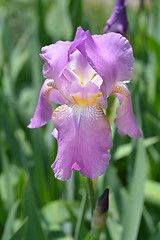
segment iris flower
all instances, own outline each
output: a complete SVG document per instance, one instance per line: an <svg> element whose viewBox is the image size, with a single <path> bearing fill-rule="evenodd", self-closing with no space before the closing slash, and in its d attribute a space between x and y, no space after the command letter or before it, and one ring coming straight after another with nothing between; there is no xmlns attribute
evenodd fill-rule
<svg viewBox="0 0 160 240"><path fill-rule="evenodd" d="M126 12L126 4L125 0L117 0L116 4L112 13L110 17L107 21L104 30L105 33L110 30L112 32L116 32L121 34L124 35L128 28L128 22Z"/></svg>
<svg viewBox="0 0 160 240"><path fill-rule="evenodd" d="M52 134L58 143L58 152L55 160L51 167L54 171L55 177L61 180L67 180L71 177L72 169L79 170L83 176L88 177L92 179L96 178L104 173L108 165L111 156L108 151L113 146L110 125L104 113L102 108L107 109L107 99L110 94L114 94L119 100L120 104L117 109L117 116L115 121L119 134L123 135L127 134L131 137L138 138L142 136L137 126L132 108L131 97L128 89L124 82L131 79L134 59L131 46L128 41L122 35L115 33L110 33L102 35L91 35L89 31L85 31L79 26L73 41L62 41L43 47L41 57L45 62L43 69L43 74L46 79L41 89L37 107L34 115L28 127L31 128L38 128L44 126L51 118L55 127ZM61 105L52 112L51 100Z"/></svg>

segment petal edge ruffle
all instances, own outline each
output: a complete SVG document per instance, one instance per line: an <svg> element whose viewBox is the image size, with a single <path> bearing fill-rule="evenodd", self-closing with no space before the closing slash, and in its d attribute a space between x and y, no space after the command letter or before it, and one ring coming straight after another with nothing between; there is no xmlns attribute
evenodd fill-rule
<svg viewBox="0 0 160 240"><path fill-rule="evenodd" d="M88 177L92 179L102 175L105 171L109 163L110 155L108 151L112 146L111 131L110 126L107 119L102 110L97 104L93 104L85 108L81 113L79 123L75 124L75 121L77 121L76 115L78 114L79 109L77 109L75 105L63 105L57 108L54 112L52 119L55 126L58 132L58 136L56 136L58 143L58 151L56 159L52 166L55 173L55 177L61 180L67 180L71 177L71 173L73 169L80 170L82 176Z"/></svg>

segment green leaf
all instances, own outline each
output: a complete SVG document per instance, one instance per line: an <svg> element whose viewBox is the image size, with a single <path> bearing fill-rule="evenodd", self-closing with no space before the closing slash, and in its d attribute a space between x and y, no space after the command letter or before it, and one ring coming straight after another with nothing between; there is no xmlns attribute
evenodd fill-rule
<svg viewBox="0 0 160 240"><path fill-rule="evenodd" d="M84 225L84 220L87 204L87 193L85 189L83 193L80 209L79 212L79 216L78 216L76 228L75 233L74 240L78 240L83 239L82 235L83 237Z"/></svg>
<svg viewBox="0 0 160 240"><path fill-rule="evenodd" d="M28 218L25 218L23 222L22 223L21 227L19 227L19 228L12 236L9 240L24 240L25 233L28 220Z"/></svg>
<svg viewBox="0 0 160 240"><path fill-rule="evenodd" d="M51 226L51 225L60 224L64 222L69 220L71 218L70 214L68 210L68 206L70 206L72 210L75 215L78 215L79 207L80 206L79 202L74 201L67 202L64 200L56 200L58 201L54 201L47 204L43 207L41 212L42 212L43 217L44 217L46 222Z"/></svg>
<svg viewBox="0 0 160 240"><path fill-rule="evenodd" d="M114 239L119 240L121 236L122 232L122 230L123 230L121 225L116 222L111 216L108 216L106 224L108 229L108 231L111 237L111 239Z"/></svg>
<svg viewBox="0 0 160 240"><path fill-rule="evenodd" d="M114 159L117 160L118 160L131 154L131 153L133 149L133 145L130 143L126 144L124 144L118 147L118 148L114 156ZM160 141L160 138L158 136L154 136L149 138L144 139L144 145L146 148L155 144Z"/></svg>
<svg viewBox="0 0 160 240"><path fill-rule="evenodd" d="M142 213L144 198L144 186L146 173L145 152L144 144L142 139L141 139L137 141L137 152L136 156L135 163L133 178L131 185L130 192L127 204L126 205L124 218L123 225L123 231L121 239L124 240L136 240L137 238Z"/></svg>
<svg viewBox="0 0 160 240"><path fill-rule="evenodd" d="M33 31L33 27L30 26L27 28L26 29L17 43L15 47L12 51L11 56L11 74L14 81L15 82L19 73L23 67L28 58L30 53L29 48L27 45L29 39L31 34Z"/></svg>
<svg viewBox="0 0 160 240"><path fill-rule="evenodd" d="M12 130L11 123L13 121L12 118L10 122L10 120L7 116L6 112L4 110L0 109L0 132L1 130L1 126L3 126L2 132L3 134L3 130L5 132L6 136L6 142L9 146L11 153L12 158L13 158L18 162L16 163L20 165L20 159L19 155L20 156L18 143L14 135L13 128ZM15 150L16 148L16 152Z"/></svg>
<svg viewBox="0 0 160 240"><path fill-rule="evenodd" d="M70 0L70 14L72 19L73 27L74 29L73 34L75 34L77 27L82 25L82 0Z"/></svg>
<svg viewBox="0 0 160 240"><path fill-rule="evenodd" d="M159 240L160 238L160 221L159 221L155 230L151 237L150 236L149 240Z"/></svg>
<svg viewBox="0 0 160 240"><path fill-rule="evenodd" d="M13 225L15 220L18 207L19 203L17 200L13 205L10 212L9 213L4 229L3 235L2 236L2 240L9 240L12 234L13 230Z"/></svg>
<svg viewBox="0 0 160 240"><path fill-rule="evenodd" d="M5 203L2 199L1 192L1 188L0 191L0 224L3 225L4 225L6 218L7 213L5 207Z"/></svg>
<svg viewBox="0 0 160 240"><path fill-rule="evenodd" d="M91 240L92 239L92 235L91 231L89 232L88 233L85 238L85 240Z"/></svg>
<svg viewBox="0 0 160 240"><path fill-rule="evenodd" d="M51 37L55 39L55 41L61 39L66 40L71 39L72 33L72 26L71 19L69 14L68 1L60 0L57 0L53 1L47 13L45 25L46 27L46 29ZM59 18L60 16L60 20Z"/></svg>
<svg viewBox="0 0 160 240"><path fill-rule="evenodd" d="M60 237L54 239L56 240L73 240L73 238L69 236L63 236L65 237Z"/></svg>
<svg viewBox="0 0 160 240"><path fill-rule="evenodd" d="M25 184L24 191L24 199L23 203L24 215L26 217L28 217L28 222L25 236L25 240L36 240L34 239L41 240L46 240L45 234L44 233L40 222L40 218L37 211L35 204L35 202L31 188L29 182Z"/></svg>
<svg viewBox="0 0 160 240"><path fill-rule="evenodd" d="M154 181L148 180L147 180L145 184L145 200L146 202L156 206L159 207L160 207L160 183Z"/></svg>
<svg viewBox="0 0 160 240"><path fill-rule="evenodd" d="M14 180L14 176L16 175L12 174L12 173L14 169L10 167L9 163L8 158L2 145L1 146L1 150L2 168L3 173L0 177L0 190L2 197L2 199L5 204L6 209L10 209L13 205L15 199L14 186L13 187Z"/></svg>

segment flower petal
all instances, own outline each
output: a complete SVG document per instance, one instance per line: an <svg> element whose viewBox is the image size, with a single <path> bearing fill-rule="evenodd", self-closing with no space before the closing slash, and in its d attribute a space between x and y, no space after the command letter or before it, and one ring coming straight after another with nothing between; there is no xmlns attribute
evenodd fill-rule
<svg viewBox="0 0 160 240"><path fill-rule="evenodd" d="M93 38L96 44L100 49L102 55L106 60L106 62L111 68L114 73L116 78L115 81L123 81L130 80L132 75L133 65L134 61L133 52L132 48L128 40L120 34L116 33L107 33L109 34L98 35L94 35Z"/></svg>
<svg viewBox="0 0 160 240"><path fill-rule="evenodd" d="M81 27L80 26L77 30L75 38L73 42L65 41L59 41L54 44L52 44L48 46L46 46L41 49L42 53L41 55L40 53L41 58L45 61L45 63L43 67L43 75L52 79L54 79L56 86L58 89L59 91L63 85L63 82L64 78L61 78L61 76L64 70L67 66L69 62L69 56L75 51L77 46L86 39L86 35L84 31L83 31Z"/></svg>
<svg viewBox="0 0 160 240"><path fill-rule="evenodd" d="M52 119L55 126L58 132L58 137L54 129L54 135L56 136L58 143L58 151L56 159L52 166L55 173L55 177L61 180L67 180L71 177L72 169L80 170L82 175L91 178L96 178L104 173L109 163L110 155L108 151L112 146L111 131L110 126L107 119L102 110L97 104L93 104L89 106L82 109L79 108L75 105L63 105L59 107L54 111ZM75 122L78 120L77 125Z"/></svg>
<svg viewBox="0 0 160 240"><path fill-rule="evenodd" d="M49 100L61 105L69 102L68 101L68 100L64 98L64 96L56 89L51 89L49 96Z"/></svg>
<svg viewBox="0 0 160 240"><path fill-rule="evenodd" d="M51 119L52 115L52 106L50 103L49 99L50 93L53 88L55 88L54 80L49 80L47 79L44 83L41 89L38 102L36 109L36 110L32 119L29 120L31 121L30 124L29 123L28 128L38 128L43 126Z"/></svg>
<svg viewBox="0 0 160 240"><path fill-rule="evenodd" d="M72 43L72 44L69 50L69 55L70 55L77 49L78 49L77 47L82 43L85 41L88 36L88 31L84 32L84 31L80 25L77 29L75 37L73 42Z"/></svg>
<svg viewBox="0 0 160 240"><path fill-rule="evenodd" d="M84 85L89 81L87 80L91 80L92 78L96 73L94 70L90 65L83 55L77 50L78 51L76 51L70 55L69 60L69 64L67 68L74 72L78 77L78 78L82 80Z"/></svg>
<svg viewBox="0 0 160 240"><path fill-rule="evenodd" d="M107 109L107 105L108 107L107 102L107 100L106 102L103 96L100 97L96 99L98 100L96 101L98 105L104 108L105 109Z"/></svg>
<svg viewBox="0 0 160 240"><path fill-rule="evenodd" d="M120 82L117 82L112 92L119 99L120 105L117 109L116 114L117 115L115 120L114 122L118 129L118 133L121 135L129 135L130 137L137 138L143 137L137 125L135 117L133 112L131 98L130 93L126 85Z"/></svg>
<svg viewBox="0 0 160 240"><path fill-rule="evenodd" d="M57 141L58 137L58 132L56 128L55 128L52 133L53 136Z"/></svg>
<svg viewBox="0 0 160 240"><path fill-rule="evenodd" d="M83 42L77 47L79 50L87 60L92 67L100 76L104 80L101 86L101 90L106 99L111 93L114 86L115 82L119 81L123 81L130 80L132 75L133 65L134 60L133 55L132 48L127 39L120 34L114 33L110 33L102 35L95 35L91 36L88 30L86 33L87 37L85 41Z"/></svg>
<svg viewBox="0 0 160 240"><path fill-rule="evenodd" d="M68 64L68 52L70 48L72 42L66 41L67 42L59 41L57 43L46 46L42 48L42 54L40 54L41 58L45 61L45 64L43 68L43 73L47 78L48 74L54 80L57 87L58 88L62 87L61 86L60 76L62 75L63 71L66 67Z"/></svg>
<svg viewBox="0 0 160 240"><path fill-rule="evenodd" d="M88 81L84 88L85 92L87 93L98 94L99 90L99 88L94 82L90 81Z"/></svg>

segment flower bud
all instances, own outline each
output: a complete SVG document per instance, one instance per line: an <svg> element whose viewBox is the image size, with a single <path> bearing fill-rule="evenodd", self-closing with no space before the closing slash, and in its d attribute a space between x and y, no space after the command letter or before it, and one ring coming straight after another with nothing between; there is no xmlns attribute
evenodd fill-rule
<svg viewBox="0 0 160 240"><path fill-rule="evenodd" d="M96 205L95 209L93 213L92 222L93 228L99 229L103 228L104 225L106 221L108 213L109 201L109 189L105 189L105 190L98 200L96 204Z"/></svg>
<svg viewBox="0 0 160 240"><path fill-rule="evenodd" d="M112 13L110 17L106 22L106 25L104 29L104 33L108 32L108 31L120 33L120 34L124 35L128 28L128 22L126 12L126 4L125 0L117 0L116 4Z"/></svg>

